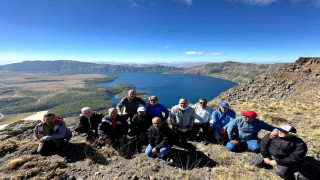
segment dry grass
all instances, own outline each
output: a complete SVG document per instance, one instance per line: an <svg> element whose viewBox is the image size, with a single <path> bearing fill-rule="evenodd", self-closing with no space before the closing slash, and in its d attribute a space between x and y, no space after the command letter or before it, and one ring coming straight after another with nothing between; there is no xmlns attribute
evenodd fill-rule
<svg viewBox="0 0 320 180"><path fill-rule="evenodd" d="M14 116L12 116L4 121L0 122L0 125L2 125L14 122L20 120L24 118L32 115L36 113L32 112L28 112L30 113L24 113L18 114Z"/></svg>

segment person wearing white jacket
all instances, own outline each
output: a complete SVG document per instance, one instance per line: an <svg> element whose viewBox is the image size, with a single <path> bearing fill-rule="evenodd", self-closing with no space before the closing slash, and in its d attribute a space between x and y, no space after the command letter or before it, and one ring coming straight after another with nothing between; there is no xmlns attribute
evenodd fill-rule
<svg viewBox="0 0 320 180"><path fill-rule="evenodd" d="M195 110L196 115L195 116L195 122L191 131L191 138L194 139L195 139L201 128L202 130L202 135L200 138L200 140L207 141L208 136L209 132L208 133L209 125L209 121L210 121L212 116L213 110L211 107L207 106L207 99L203 98L200 98L198 103L192 106Z"/></svg>

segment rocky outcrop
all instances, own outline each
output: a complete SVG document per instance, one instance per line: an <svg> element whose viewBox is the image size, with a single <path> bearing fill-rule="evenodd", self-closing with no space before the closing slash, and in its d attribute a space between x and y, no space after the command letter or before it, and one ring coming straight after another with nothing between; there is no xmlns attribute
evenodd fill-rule
<svg viewBox="0 0 320 180"><path fill-rule="evenodd" d="M244 83L242 83L231 89L221 94L216 98L221 100L232 101L236 100L245 101L251 99L256 99L262 101L283 101L292 98L301 98L309 99L305 96L312 96L312 94L317 94L320 86L320 58L301 58L294 63L283 66L276 70L259 76L254 79L251 79Z"/></svg>

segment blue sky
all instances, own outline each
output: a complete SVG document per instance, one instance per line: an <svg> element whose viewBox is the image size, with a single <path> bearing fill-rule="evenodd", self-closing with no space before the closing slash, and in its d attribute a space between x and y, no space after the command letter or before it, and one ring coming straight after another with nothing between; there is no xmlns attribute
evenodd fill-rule
<svg viewBox="0 0 320 180"><path fill-rule="evenodd" d="M144 63L159 62L191 62L204 61L213 62L232 61L261 63L292 62L301 57L320 57L320 0L0 0L0 65L25 60L55 60L106 61Z"/></svg>

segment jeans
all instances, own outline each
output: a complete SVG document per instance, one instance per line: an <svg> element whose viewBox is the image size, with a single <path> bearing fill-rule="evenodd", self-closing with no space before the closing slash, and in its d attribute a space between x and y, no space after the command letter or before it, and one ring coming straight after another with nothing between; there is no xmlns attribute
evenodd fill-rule
<svg viewBox="0 0 320 180"><path fill-rule="evenodd" d="M157 153L158 157L163 157L165 155L170 153L171 149L171 147L173 146L169 145L163 148L161 148L159 153ZM149 144L145 151L145 154L149 157L151 157L153 155L152 151L153 147Z"/></svg>
<svg viewBox="0 0 320 180"><path fill-rule="evenodd" d="M247 140L249 141L244 140L240 140L238 144L237 145L230 141L227 143L226 148L231 151L234 152L238 152L240 148L244 146L246 144L247 144L249 149L254 152L257 153L261 152L260 151L259 140L255 139L253 140Z"/></svg>

